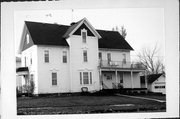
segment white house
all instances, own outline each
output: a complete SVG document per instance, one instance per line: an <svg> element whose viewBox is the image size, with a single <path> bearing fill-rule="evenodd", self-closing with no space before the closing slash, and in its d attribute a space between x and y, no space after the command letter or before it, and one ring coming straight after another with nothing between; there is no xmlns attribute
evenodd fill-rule
<svg viewBox="0 0 180 119"><path fill-rule="evenodd" d="M145 70L141 67L137 67L135 64L131 64L130 53L133 49L121 35L117 31L113 31L99 30L95 29L85 17L83 19L75 23L73 23L69 26L57 24L51 24L25 21L24 28L20 46L19 51L21 55L21 59L22 63L21 67L21 71L26 72L23 77L27 80L27 86L28 84L28 80L33 80L35 84L35 94L53 93L74 92L81 92L82 87L87 87L88 91L97 91L103 89L110 89L117 88L121 85L125 88L141 88L139 72Z"/></svg>
<svg viewBox="0 0 180 119"><path fill-rule="evenodd" d="M147 75L147 81L148 87L147 85L148 91L158 93L166 94L166 90L165 86L166 84L164 83L166 83L165 79L165 75L163 74L150 74L152 75ZM141 78L141 86L145 87L142 85L144 85L144 81L145 77L143 76L141 76L140 80Z"/></svg>

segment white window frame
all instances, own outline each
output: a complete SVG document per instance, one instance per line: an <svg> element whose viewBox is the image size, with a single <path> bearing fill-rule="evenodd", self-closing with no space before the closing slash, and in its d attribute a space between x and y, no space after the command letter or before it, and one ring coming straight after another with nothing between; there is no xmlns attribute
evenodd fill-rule
<svg viewBox="0 0 180 119"><path fill-rule="evenodd" d="M27 64L27 59L25 55L24 60L24 65L26 68Z"/></svg>
<svg viewBox="0 0 180 119"><path fill-rule="evenodd" d="M26 34L26 43L29 44L29 34Z"/></svg>
<svg viewBox="0 0 180 119"><path fill-rule="evenodd" d="M112 80L112 74L107 74L106 76L106 80Z"/></svg>
<svg viewBox="0 0 180 119"><path fill-rule="evenodd" d="M32 54L30 54L30 65L32 65Z"/></svg>
<svg viewBox="0 0 180 119"><path fill-rule="evenodd" d="M63 56L62 57L63 63L67 63L67 51L63 51Z"/></svg>
<svg viewBox="0 0 180 119"><path fill-rule="evenodd" d="M123 63L126 64L127 60L126 58L126 54L124 52L123 57Z"/></svg>
<svg viewBox="0 0 180 119"><path fill-rule="evenodd" d="M45 63L49 63L49 50L45 50L44 53L44 61Z"/></svg>
<svg viewBox="0 0 180 119"><path fill-rule="evenodd" d="M51 76L52 86L57 86L57 72L51 72ZM55 74L55 77L52 76Z"/></svg>
<svg viewBox="0 0 180 119"><path fill-rule="evenodd" d="M92 79L93 81L92 76L92 72L84 71L79 73L80 75L80 85L91 85L92 83ZM85 77L85 75L86 75L86 76ZM86 78L87 78L87 79L86 80Z"/></svg>
<svg viewBox="0 0 180 119"><path fill-rule="evenodd" d="M88 54L87 50L83 50L83 60L84 62L88 62ZM85 54L86 54L86 55L85 56Z"/></svg>
<svg viewBox="0 0 180 119"><path fill-rule="evenodd" d="M81 32L82 41L83 43L87 43L87 30L86 29L82 29ZM84 32L85 34L85 40L84 37Z"/></svg>
<svg viewBox="0 0 180 119"><path fill-rule="evenodd" d="M102 59L102 52L99 52L98 56L101 61Z"/></svg>
<svg viewBox="0 0 180 119"><path fill-rule="evenodd" d="M111 61L111 53L107 53L107 60L110 61Z"/></svg>

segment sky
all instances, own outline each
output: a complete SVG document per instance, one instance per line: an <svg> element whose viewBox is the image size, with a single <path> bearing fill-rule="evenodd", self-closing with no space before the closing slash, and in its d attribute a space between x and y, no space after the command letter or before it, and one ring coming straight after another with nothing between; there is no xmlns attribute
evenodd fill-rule
<svg viewBox="0 0 180 119"><path fill-rule="evenodd" d="M159 49L159 53L156 57L164 58L165 54L165 50L164 27L164 10L161 8L121 8L117 9L113 8L115 9L76 9L52 10L34 11L15 11L14 20L14 26L15 38L16 44L15 42L16 53L19 46L23 28L24 22L25 21L45 22L46 23L56 23L66 25L70 25L71 22L76 22L80 20L85 17L86 17L92 26L96 29L108 30L112 30L112 28L118 26L120 29L123 25L127 32L126 41L133 47L134 51L131 51L131 59L135 61L137 57L136 57L138 53L143 49L141 48L153 48L157 43L157 45Z"/></svg>

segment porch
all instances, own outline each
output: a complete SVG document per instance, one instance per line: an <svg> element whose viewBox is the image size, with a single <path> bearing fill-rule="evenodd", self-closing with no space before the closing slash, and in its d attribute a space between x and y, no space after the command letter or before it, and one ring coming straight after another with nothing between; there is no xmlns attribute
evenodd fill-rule
<svg viewBox="0 0 180 119"><path fill-rule="evenodd" d="M133 62L121 61L113 61L103 60L99 60L99 67L102 68L115 68L128 69L126 70L130 69L128 70L133 69L141 71L144 71L145 70L145 66L144 66L141 64L137 62Z"/></svg>
<svg viewBox="0 0 180 119"><path fill-rule="evenodd" d="M99 63L99 71L100 81L101 89L133 89L137 89L141 90L142 86L141 88L140 76L140 72L144 72L145 71L145 67L137 63L126 62L116 61L109 61L101 60ZM142 89L146 89L148 87L147 86Z"/></svg>
<svg viewBox="0 0 180 119"><path fill-rule="evenodd" d="M28 87L30 85L29 81L30 83L29 79L30 75L29 77L29 68L27 67L18 67L16 70L16 74L17 86L17 90L18 92L16 93L23 93L21 94L26 93L27 93Z"/></svg>

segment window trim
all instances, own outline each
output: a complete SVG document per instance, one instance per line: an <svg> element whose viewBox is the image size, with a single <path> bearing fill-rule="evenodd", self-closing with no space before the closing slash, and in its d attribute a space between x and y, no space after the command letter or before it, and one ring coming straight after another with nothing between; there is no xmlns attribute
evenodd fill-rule
<svg viewBox="0 0 180 119"><path fill-rule="evenodd" d="M102 60L102 52L99 52L99 56L98 54L99 60Z"/></svg>
<svg viewBox="0 0 180 119"><path fill-rule="evenodd" d="M25 55L24 60L24 65L26 68L27 64L27 60Z"/></svg>
<svg viewBox="0 0 180 119"><path fill-rule="evenodd" d="M82 73L83 75L83 84L85 85L90 84L89 79L89 72L84 72Z"/></svg>
<svg viewBox="0 0 180 119"><path fill-rule="evenodd" d="M106 77L107 82L108 81L113 80L112 75L113 74L107 74Z"/></svg>
<svg viewBox="0 0 180 119"><path fill-rule="evenodd" d="M62 61L63 63L67 63L67 51L63 51Z"/></svg>
<svg viewBox="0 0 180 119"><path fill-rule="evenodd" d="M81 35L82 41L83 43L87 43L87 30L86 29L82 29L81 31ZM83 35L84 37L84 32L85 34L85 39L84 39Z"/></svg>
<svg viewBox="0 0 180 119"><path fill-rule="evenodd" d="M89 72L89 71L82 71L79 73L80 74L80 85L92 85L92 81L93 81L92 72L91 71ZM86 74L86 76L83 75ZM87 83L86 83L86 80L87 80ZM87 78L87 79L84 79ZM87 73L87 74L86 73Z"/></svg>
<svg viewBox="0 0 180 119"><path fill-rule="evenodd" d="M126 55L127 54L123 53L123 63L126 64L127 60Z"/></svg>
<svg viewBox="0 0 180 119"><path fill-rule="evenodd" d="M51 84L52 86L57 86L57 72L51 72ZM56 74L55 77L53 77L53 74ZM54 83L56 83L54 84ZM54 81L55 81L55 82Z"/></svg>
<svg viewBox="0 0 180 119"><path fill-rule="evenodd" d="M83 50L83 62L88 62L88 55L87 50Z"/></svg>
<svg viewBox="0 0 180 119"><path fill-rule="evenodd" d="M107 53L107 60L110 61L111 61L111 53Z"/></svg>
<svg viewBox="0 0 180 119"><path fill-rule="evenodd" d="M44 50L44 61L45 63L49 63L49 50ZM47 54L46 53L47 53ZM46 56L47 55L47 56ZM48 58L48 59L47 58Z"/></svg>
<svg viewBox="0 0 180 119"><path fill-rule="evenodd" d="M29 44L30 40L29 38L29 34L26 34L26 43Z"/></svg>

